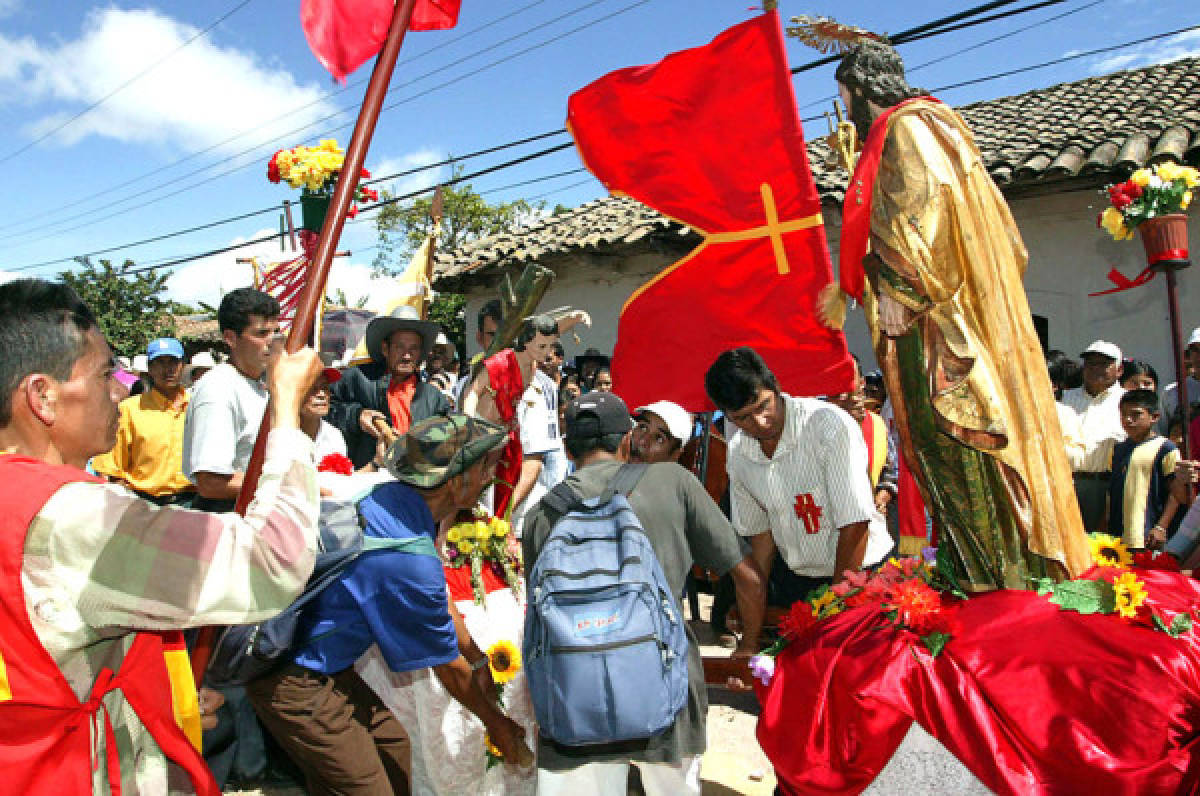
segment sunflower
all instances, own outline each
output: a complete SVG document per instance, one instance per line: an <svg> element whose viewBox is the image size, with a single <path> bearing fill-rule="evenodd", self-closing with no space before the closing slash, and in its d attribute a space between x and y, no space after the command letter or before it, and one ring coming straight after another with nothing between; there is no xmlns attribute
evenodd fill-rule
<svg viewBox="0 0 1200 796"><path fill-rule="evenodd" d="M490 667L494 682L500 685L506 684L514 678L521 668L522 662L520 650L510 640L499 640L487 650Z"/></svg>
<svg viewBox="0 0 1200 796"><path fill-rule="evenodd" d="M485 733L484 742L488 755L494 757L503 758L503 755L501 751L492 741L489 734Z"/></svg>
<svg viewBox="0 0 1200 796"><path fill-rule="evenodd" d="M1117 612L1124 618L1135 618L1136 610L1145 601L1147 594L1143 584L1134 573L1126 573L1117 577L1113 583L1116 601Z"/></svg>
<svg viewBox="0 0 1200 796"><path fill-rule="evenodd" d="M831 590L827 590L818 597L812 600L813 617L822 618L823 614L831 616L841 611L834 604L838 596Z"/></svg>
<svg viewBox="0 0 1200 796"><path fill-rule="evenodd" d="M1093 563L1098 566L1120 568L1128 568L1132 563L1132 557L1124 543L1118 538L1105 534L1094 533L1089 535L1089 542Z"/></svg>

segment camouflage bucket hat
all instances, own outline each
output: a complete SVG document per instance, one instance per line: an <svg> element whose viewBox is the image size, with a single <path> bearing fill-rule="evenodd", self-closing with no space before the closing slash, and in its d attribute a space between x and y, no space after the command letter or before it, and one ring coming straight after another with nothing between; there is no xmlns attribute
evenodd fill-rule
<svg viewBox="0 0 1200 796"><path fill-rule="evenodd" d="M435 488L468 469L488 453L506 444L509 432L503 427L481 418L462 415L432 417L414 424L409 431L389 448L384 458L387 469L398 480L418 488Z"/></svg>

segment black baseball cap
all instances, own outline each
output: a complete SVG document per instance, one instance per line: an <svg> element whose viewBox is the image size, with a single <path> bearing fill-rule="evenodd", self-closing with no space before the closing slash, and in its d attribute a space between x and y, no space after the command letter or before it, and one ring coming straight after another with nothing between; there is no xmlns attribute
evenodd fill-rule
<svg viewBox="0 0 1200 796"><path fill-rule="evenodd" d="M565 437L575 439L592 438L610 434L624 434L632 428L632 420L626 404L616 395L610 392L593 391L583 395L569 403L565 409Z"/></svg>

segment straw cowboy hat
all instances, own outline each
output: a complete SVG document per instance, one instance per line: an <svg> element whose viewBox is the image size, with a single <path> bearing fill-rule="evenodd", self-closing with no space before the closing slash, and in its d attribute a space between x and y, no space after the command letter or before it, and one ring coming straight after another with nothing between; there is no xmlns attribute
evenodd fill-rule
<svg viewBox="0 0 1200 796"><path fill-rule="evenodd" d="M382 343L397 331L404 330L416 332L422 338L422 360L427 358L437 337L439 326L434 322L421 319L416 309L407 305L399 305L389 315L377 317L370 321L366 331L366 350L373 361L382 362L383 358L381 349Z"/></svg>

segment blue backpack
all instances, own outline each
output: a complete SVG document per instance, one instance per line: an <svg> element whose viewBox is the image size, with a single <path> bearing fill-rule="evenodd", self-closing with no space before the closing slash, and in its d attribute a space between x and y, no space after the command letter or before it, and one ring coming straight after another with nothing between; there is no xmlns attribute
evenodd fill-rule
<svg viewBox="0 0 1200 796"><path fill-rule="evenodd" d="M626 498L642 476L647 465L623 465L601 497L582 500L564 483L544 495L542 503L560 514L528 575L529 598L523 648L527 679L541 734L560 744L574 746L646 739L667 730L686 704L688 689L688 642L678 601L671 591L650 542Z"/></svg>

